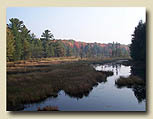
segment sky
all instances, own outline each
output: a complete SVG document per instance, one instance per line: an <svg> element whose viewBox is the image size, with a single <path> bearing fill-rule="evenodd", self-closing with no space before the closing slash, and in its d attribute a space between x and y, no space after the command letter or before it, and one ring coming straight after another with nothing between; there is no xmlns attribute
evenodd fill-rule
<svg viewBox="0 0 153 119"><path fill-rule="evenodd" d="M49 29L53 34L56 39L72 39L78 41L88 42L107 43L118 42L122 44L130 44L131 42L131 36L133 33L135 28L138 24L141 19L144 23L146 20L146 9L143 7L8 7L7 10L7 24L10 24L9 19L13 18L17 18L22 21L23 21L27 28L39 38L41 37L42 32L44 32L44 30Z"/></svg>

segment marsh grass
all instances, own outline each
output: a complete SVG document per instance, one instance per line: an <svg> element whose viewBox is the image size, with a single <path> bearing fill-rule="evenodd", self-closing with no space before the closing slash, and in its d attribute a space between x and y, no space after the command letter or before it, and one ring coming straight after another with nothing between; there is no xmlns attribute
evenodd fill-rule
<svg viewBox="0 0 153 119"><path fill-rule="evenodd" d="M143 80L137 76L133 76L131 75L128 77L122 77L122 76L118 79L115 81L115 84L119 87L125 87L123 86L130 87L136 85L145 85L145 84L144 80Z"/></svg>
<svg viewBox="0 0 153 119"><path fill-rule="evenodd" d="M42 110L39 106L37 110L38 111L59 111L58 107L56 106L45 106L47 107L43 107Z"/></svg>
<svg viewBox="0 0 153 119"><path fill-rule="evenodd" d="M11 68L11 70L8 69L11 67L8 67L7 76L7 109L8 111L15 110L20 110L24 108L24 104L40 101L50 96L54 96L55 97L57 96L59 91L63 90L68 94L73 97L77 97L80 98L84 96L87 96L94 86L98 84L98 82L106 82L106 77L113 74L110 71L109 73L100 71L95 71L95 69L88 63L87 63L80 61L70 62L69 60L69 62L53 64L51 63L47 65L48 64L42 64L31 66L27 65L26 70L21 68L14 68L13 73Z"/></svg>

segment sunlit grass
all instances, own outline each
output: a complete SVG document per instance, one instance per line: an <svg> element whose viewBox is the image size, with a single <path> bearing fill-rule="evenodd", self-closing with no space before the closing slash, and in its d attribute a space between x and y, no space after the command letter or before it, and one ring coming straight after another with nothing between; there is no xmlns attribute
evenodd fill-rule
<svg viewBox="0 0 153 119"><path fill-rule="evenodd" d="M112 73L103 72L95 71L95 70L90 64L81 62L82 61L77 61L79 62L74 62L64 63L44 65L45 64L38 66L26 67L26 70L21 68L14 68L14 72L11 71L13 70L8 70L7 81L7 110L18 110L23 108L23 104L35 102L40 101L50 96L55 96L55 98L60 90L64 90L65 92L71 96L78 97L82 98L81 97L89 93L93 86L98 84L98 82L105 82L108 75L112 75ZM8 73L11 72L13 73Z"/></svg>

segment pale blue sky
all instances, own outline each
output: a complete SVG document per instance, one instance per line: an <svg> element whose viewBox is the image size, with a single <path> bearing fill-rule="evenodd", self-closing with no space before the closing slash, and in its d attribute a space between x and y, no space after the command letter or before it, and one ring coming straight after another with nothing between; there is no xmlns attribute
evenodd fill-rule
<svg viewBox="0 0 153 119"><path fill-rule="evenodd" d="M11 7L7 8L7 23L9 23L9 19L12 18L17 18L23 21L27 28L31 30L31 33L33 33L38 37L40 37L43 31L47 29L50 29L51 31L57 39L73 39L79 41L90 42L109 43L114 41L115 42L119 42L123 44L127 44L131 43L131 35L133 32L139 21L140 20L146 21L146 13L145 8L141 7L107 7Z"/></svg>

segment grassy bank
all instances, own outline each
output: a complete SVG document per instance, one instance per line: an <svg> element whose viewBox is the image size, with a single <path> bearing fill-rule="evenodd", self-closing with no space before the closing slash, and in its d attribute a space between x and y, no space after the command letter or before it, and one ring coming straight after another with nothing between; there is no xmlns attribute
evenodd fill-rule
<svg viewBox="0 0 153 119"><path fill-rule="evenodd" d="M136 85L145 85L145 84L144 80L140 79L139 77L130 75L129 77L123 77L121 76L117 81L116 79L115 84L119 87L126 87L124 86L129 87Z"/></svg>
<svg viewBox="0 0 153 119"><path fill-rule="evenodd" d="M24 108L23 104L35 102L40 101L50 96L54 96L56 97L59 91L63 90L68 94L73 97L77 97L80 98L89 94L89 91L92 90L93 86L97 85L99 81L100 82L105 82L107 76L112 75L112 73L110 72L105 72L95 71L95 69L91 66L89 62L88 63L78 59L63 61L63 59L57 63L55 63L51 61L45 60L38 61L37 60L35 64L30 64L26 62L18 63L14 65L10 65L8 62L7 73L8 73L7 78L7 110L19 110Z"/></svg>
<svg viewBox="0 0 153 119"><path fill-rule="evenodd" d="M41 109L39 106L37 110L38 111L59 111L59 110L57 106L47 106Z"/></svg>
<svg viewBox="0 0 153 119"><path fill-rule="evenodd" d="M113 58L104 58L100 59L102 58L92 59L93 58L89 59L85 58L80 59L82 58L68 57L60 57L58 58L45 58L37 59L25 60L24 62L24 60L12 62L7 62L7 74L13 74L22 73L39 72L46 72L50 71L51 68L52 67L56 67L57 64L62 64L73 63L77 62L78 64L78 62L84 64L103 64L116 61L119 60L126 59L130 59L128 58L119 58L121 57ZM46 68L49 67L50 67L50 68Z"/></svg>

